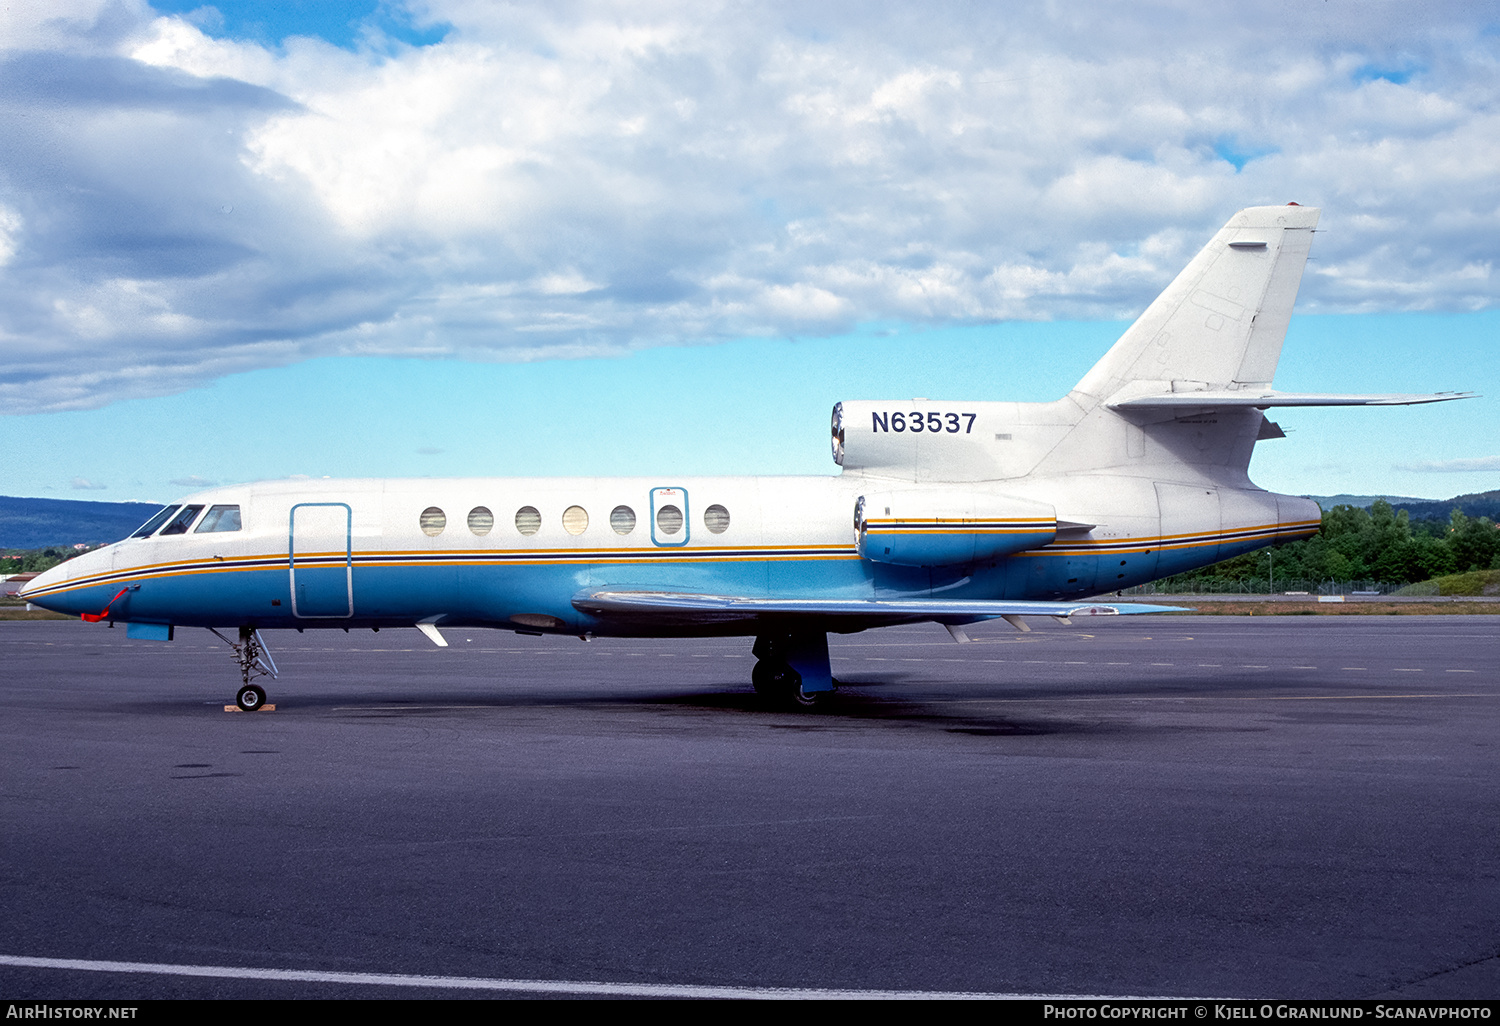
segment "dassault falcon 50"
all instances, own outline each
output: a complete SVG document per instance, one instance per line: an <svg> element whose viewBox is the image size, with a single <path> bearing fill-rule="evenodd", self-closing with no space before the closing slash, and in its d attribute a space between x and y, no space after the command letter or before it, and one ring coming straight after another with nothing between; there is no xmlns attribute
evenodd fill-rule
<svg viewBox="0 0 1500 1026"><path fill-rule="evenodd" d="M1461 398L1462 394L1356 395L1278 393L1271 384L1320 211L1291 204L1244 209L1233 216L1067 396L1045 403L918 399L842 401L832 411L833 476L744 477L368 479L264 482L202 491L164 508L130 537L62 564L32 580L21 595L37 606L127 626L129 637L170 641L177 626L208 627L232 646L240 668L239 706L250 711L267 701L258 678L277 674L262 631L416 627L441 646L445 627L596 636L753 636L753 687L776 702L810 706L834 688L826 635L913 622L938 622L964 642L964 625L999 617L1026 630L1025 616L1122 615L1164 608L1090 599L1319 530L1321 510L1311 500L1266 492L1246 474L1255 443L1285 436L1264 412L1274 407L1411 404Z"/></svg>

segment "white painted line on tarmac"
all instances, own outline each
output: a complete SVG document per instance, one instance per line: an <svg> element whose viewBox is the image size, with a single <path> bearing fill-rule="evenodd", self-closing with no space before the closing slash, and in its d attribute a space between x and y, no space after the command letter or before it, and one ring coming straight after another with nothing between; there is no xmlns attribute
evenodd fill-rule
<svg viewBox="0 0 1500 1026"><path fill-rule="evenodd" d="M1428 698L1495 698L1494 694L1480 693L1409 693L1405 694L1307 695L1289 695L1279 696L1255 695L1105 695L1064 698L1040 697L1015 698L933 699L924 702L930 705L991 705L1051 703L1056 704L1120 701L1132 703L1159 702L1179 703L1200 702L1257 702L1374 700Z"/></svg>
<svg viewBox="0 0 1500 1026"><path fill-rule="evenodd" d="M18 967L77 971L370 986L627 997L705 999L834 1000L1100 1000L1104 995L1056 995L1013 993L761 987L536 980L463 977L127 962L0 955L0 965ZM1115 996L1114 1000L1153 1000L1148 998Z"/></svg>

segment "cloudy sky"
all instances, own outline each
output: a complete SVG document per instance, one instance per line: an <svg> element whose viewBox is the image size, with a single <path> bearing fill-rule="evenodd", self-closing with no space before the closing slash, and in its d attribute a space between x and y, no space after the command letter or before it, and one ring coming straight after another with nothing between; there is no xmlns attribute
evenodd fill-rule
<svg viewBox="0 0 1500 1026"><path fill-rule="evenodd" d="M106 0L20 1L0 10L0 493L165 501L198 482L309 474L828 472L825 418L834 399L918 394L1047 400L1067 389L1227 218L1242 206L1296 200L1325 210L1277 384L1295 390L1499 390L1500 223L1500 9L1492 5L1337 0L1234 3L519 3L442 0L216 4ZM1289 440L1261 446L1253 473L1264 486L1293 492L1382 492L1439 497L1500 485L1500 405L1489 398L1417 410L1284 413Z"/></svg>

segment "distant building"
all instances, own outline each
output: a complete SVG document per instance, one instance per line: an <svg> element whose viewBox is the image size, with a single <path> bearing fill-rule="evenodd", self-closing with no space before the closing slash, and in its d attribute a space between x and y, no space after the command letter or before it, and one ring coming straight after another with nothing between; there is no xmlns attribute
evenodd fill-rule
<svg viewBox="0 0 1500 1026"><path fill-rule="evenodd" d="M38 576L38 572L26 572L0 578L0 596L9 597L15 597L26 583Z"/></svg>

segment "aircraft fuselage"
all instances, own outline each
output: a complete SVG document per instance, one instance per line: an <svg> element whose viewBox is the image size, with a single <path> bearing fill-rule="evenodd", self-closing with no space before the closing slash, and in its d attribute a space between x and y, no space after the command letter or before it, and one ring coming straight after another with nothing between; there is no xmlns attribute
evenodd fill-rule
<svg viewBox="0 0 1500 1026"><path fill-rule="evenodd" d="M835 477L524 478L295 480L217 489L186 498L180 508L235 505L241 529L203 532L204 511L180 533L131 538L72 560L48 587L27 591L30 601L73 614L108 612L108 619L187 626L318 629L410 626L420 622L574 634L755 634L743 624L652 625L649 630L575 609L573 596L600 589L793 598L1074 599L1125 588L1316 531L1320 513L1311 501L1207 483L1158 482L1142 476L1036 479L964 488L1041 499L1057 506L1059 521L1085 525L1033 550L957 566L896 566L860 558L854 508L859 496L889 489L893 483L848 473ZM894 622L882 617L850 628Z"/></svg>

